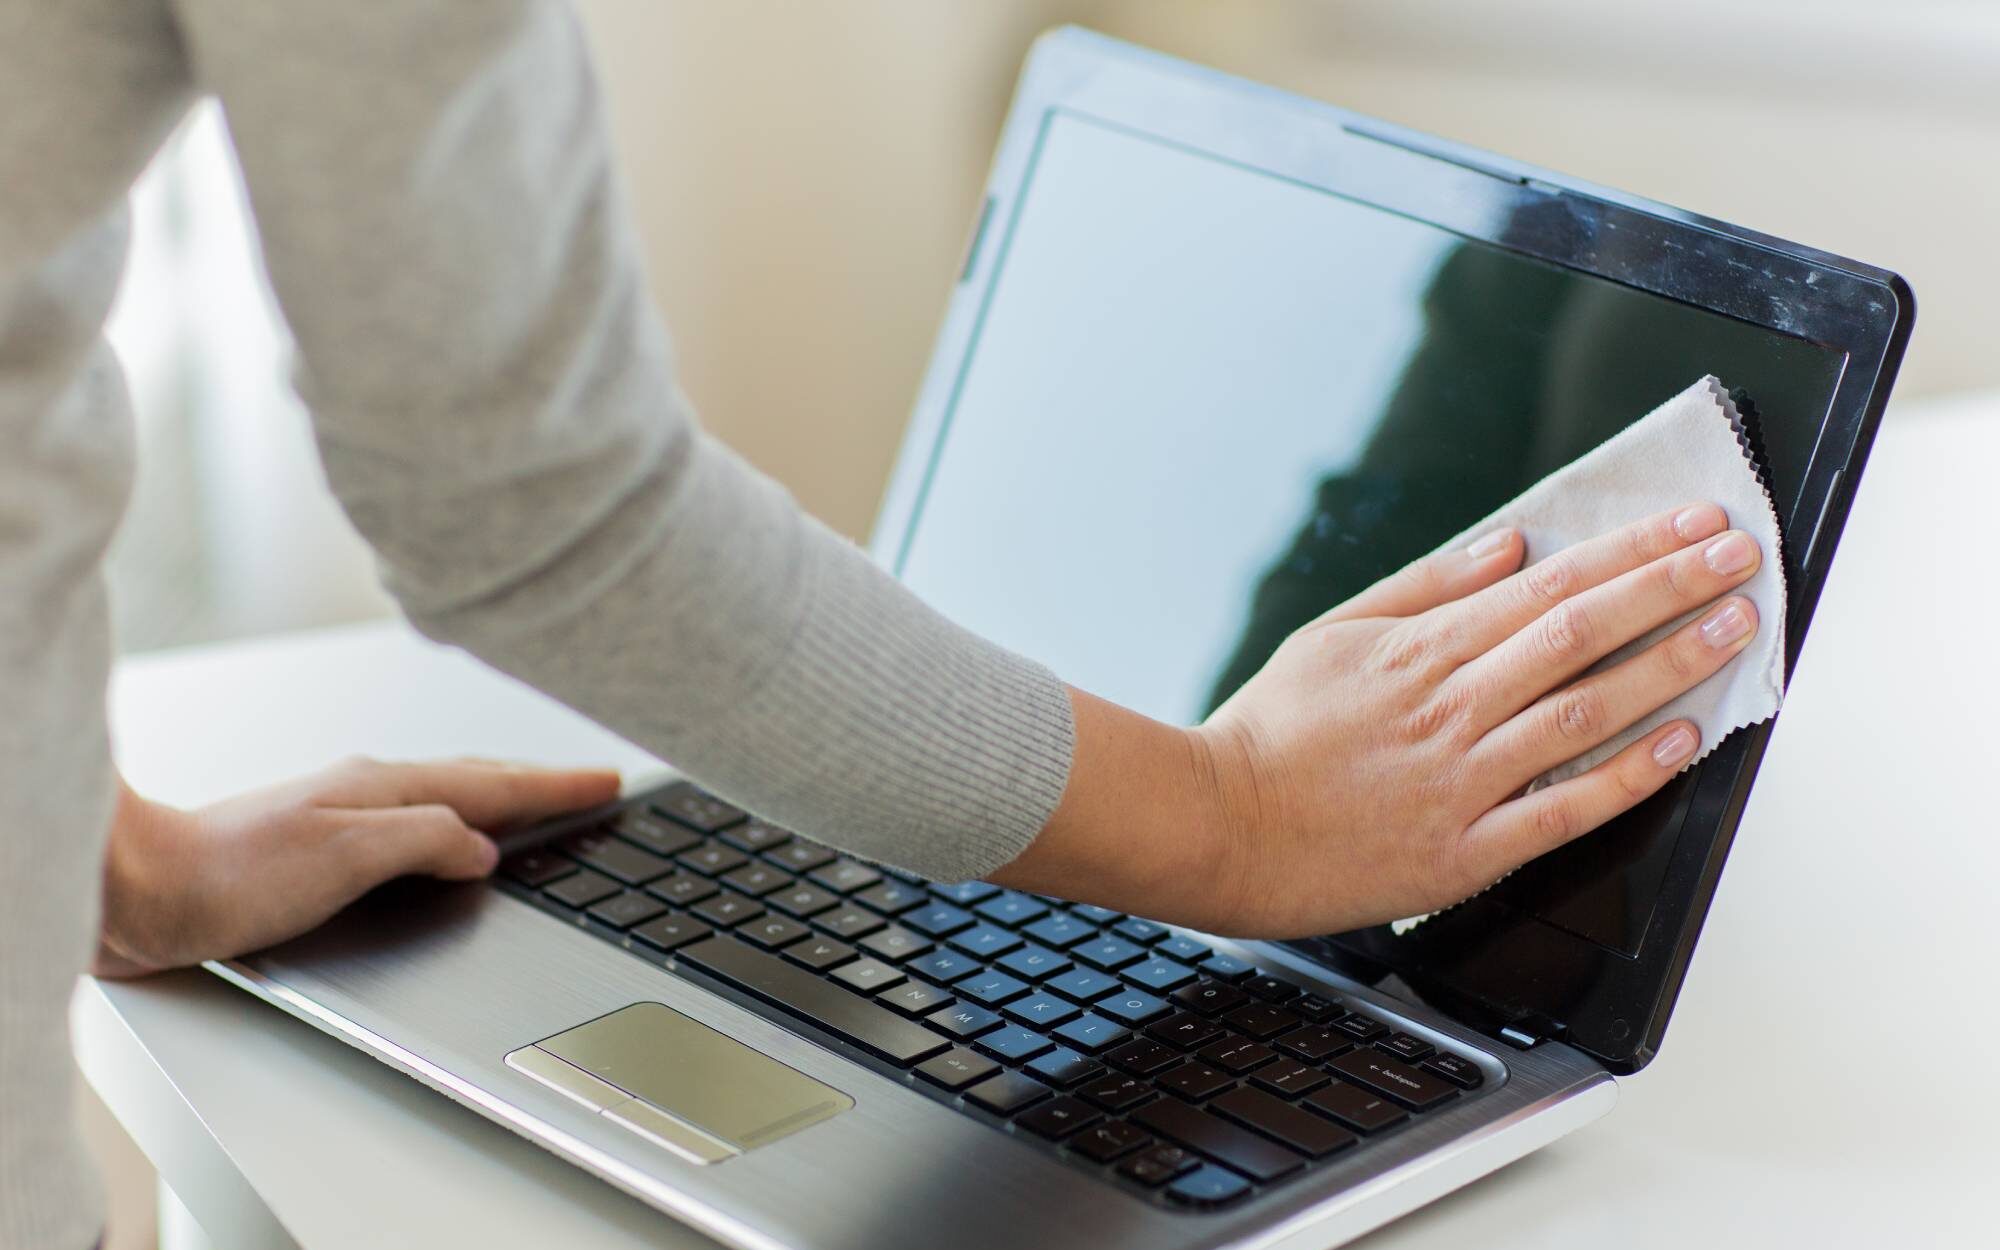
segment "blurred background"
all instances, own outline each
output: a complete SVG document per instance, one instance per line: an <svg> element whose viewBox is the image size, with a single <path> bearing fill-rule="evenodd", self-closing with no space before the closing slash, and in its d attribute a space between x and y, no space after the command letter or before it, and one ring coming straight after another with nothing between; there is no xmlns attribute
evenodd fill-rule
<svg viewBox="0 0 2000 1250"><path fill-rule="evenodd" d="M1035 34L1071 21L1312 96L1898 270L1912 280L1922 311L1897 401L2000 386L1988 305L2000 262L2000 6L1981 0L1687 0L1607 6L1579 0L1319 0L1030 0L974 5L888 0L805 6L772 0L583 0L652 277L703 420L840 531L866 536L943 308L1017 69ZM368 557L325 491L288 377L287 338L266 294L220 114L209 106L194 113L136 190L137 240L112 336L130 371L143 434L139 495L113 556L120 645L134 651L363 618L390 612Z"/></svg>

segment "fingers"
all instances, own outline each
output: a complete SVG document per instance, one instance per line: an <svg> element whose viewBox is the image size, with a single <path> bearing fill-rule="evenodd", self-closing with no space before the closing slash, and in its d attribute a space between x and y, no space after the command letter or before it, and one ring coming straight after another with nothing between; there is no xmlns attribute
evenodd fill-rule
<svg viewBox="0 0 2000 1250"><path fill-rule="evenodd" d="M341 841L347 851L344 857L350 888L357 894L394 878L407 875L427 875L449 880L468 880L486 876L498 861L498 850L489 838L468 825L453 809L440 803L342 810L328 813L342 822Z"/></svg>
<svg viewBox="0 0 2000 1250"><path fill-rule="evenodd" d="M1582 775L1495 806L1466 831L1462 864L1474 889L1496 880L1509 871L1592 830L1654 794L1693 757L1701 737L1693 723L1679 719L1657 729Z"/></svg>
<svg viewBox="0 0 2000 1250"><path fill-rule="evenodd" d="M1504 527L1479 536L1466 546L1440 551L1404 567L1323 615L1322 620L1340 620L1414 616L1486 588L1518 569L1526 547L1518 530Z"/></svg>
<svg viewBox="0 0 2000 1250"><path fill-rule="evenodd" d="M1762 561L1756 542L1742 531L1730 531L1705 542L1667 555L1557 604L1490 651L1467 662L1451 680L1468 683L1472 702L1483 711L1487 725L1498 725L1594 663L1662 625L1695 610L1748 580Z"/></svg>
<svg viewBox="0 0 2000 1250"><path fill-rule="evenodd" d="M1486 589L1439 610L1433 626L1445 638L1444 649L1463 662L1486 653L1565 600L1721 532L1728 523L1723 509L1711 503L1699 503L1659 514L1563 550Z"/></svg>
<svg viewBox="0 0 2000 1250"><path fill-rule="evenodd" d="M347 808L387 808L438 803L454 811L465 823L479 829L497 830L616 799L621 785L619 774L611 770L556 770L479 760L399 764L355 759L325 774L314 796L324 806Z"/></svg>
<svg viewBox="0 0 2000 1250"><path fill-rule="evenodd" d="M1496 783L1514 788L1598 745L1714 674L1748 645L1759 623L1755 606L1743 597L1731 597L1643 652L1546 697L1487 735L1473 751L1474 758L1491 762Z"/></svg>

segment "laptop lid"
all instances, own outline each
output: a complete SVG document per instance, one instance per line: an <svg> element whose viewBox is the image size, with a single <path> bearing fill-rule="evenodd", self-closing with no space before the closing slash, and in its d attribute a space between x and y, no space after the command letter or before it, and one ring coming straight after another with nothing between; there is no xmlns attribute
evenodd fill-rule
<svg viewBox="0 0 2000 1250"><path fill-rule="evenodd" d="M937 608L1088 689L1162 719L1194 724L1253 672L1291 629L1430 549L1709 372L1745 398L1781 522L1789 596L1788 666L1795 662L1912 321L1911 293L1894 274L1386 125L1074 29L1044 36L1026 66L996 157L983 210L875 531L875 554ZM1293 944L1313 958L1374 982L1391 977L1474 1027L1567 1041L1626 1073L1655 1053L1772 725L1742 731L1640 808L1401 936L1382 926Z"/></svg>

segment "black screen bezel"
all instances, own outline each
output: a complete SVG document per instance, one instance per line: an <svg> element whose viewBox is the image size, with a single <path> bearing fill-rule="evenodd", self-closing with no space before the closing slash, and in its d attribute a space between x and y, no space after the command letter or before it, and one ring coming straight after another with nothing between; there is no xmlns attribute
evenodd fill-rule
<svg viewBox="0 0 2000 1250"><path fill-rule="evenodd" d="M1322 105L1083 31L1067 28L1042 37L1023 72L966 263L876 527L875 554L895 568L906 551L1011 234L1045 125L1058 110L1283 177L1531 257L1821 344L1844 353L1847 362L1821 422L1799 500L1785 521L1788 598L1787 673L1794 668L1911 328L1915 306L1907 284L1894 273ZM1734 734L1700 765L1649 929L1630 958L1478 897L1399 938L1383 926L1289 944L1306 956L1375 982L1391 975L1468 1024L1492 1033L1503 1027L1568 1041L1621 1074L1642 1068L1656 1053L1775 720ZM1458 939L1474 931L1482 938L1475 960Z"/></svg>

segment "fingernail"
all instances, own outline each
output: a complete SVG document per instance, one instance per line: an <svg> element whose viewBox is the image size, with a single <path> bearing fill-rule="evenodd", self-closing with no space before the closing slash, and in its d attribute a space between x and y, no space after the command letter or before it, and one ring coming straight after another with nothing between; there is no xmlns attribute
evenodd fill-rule
<svg viewBox="0 0 2000 1250"><path fill-rule="evenodd" d="M1750 566L1756 557L1756 547L1747 536L1740 533L1731 533L1710 544L1703 553L1703 559L1714 572L1724 575L1734 574Z"/></svg>
<svg viewBox="0 0 2000 1250"><path fill-rule="evenodd" d="M1751 620L1739 603L1731 601L1701 623L1699 630L1704 642L1712 648L1722 648L1735 642L1751 631Z"/></svg>
<svg viewBox="0 0 2000 1250"><path fill-rule="evenodd" d="M1512 531L1504 528L1489 533L1477 539L1466 550L1466 556L1475 561L1484 559L1500 551L1507 546Z"/></svg>
<svg viewBox="0 0 2000 1250"><path fill-rule="evenodd" d="M1683 541L1692 542L1709 536L1721 530L1726 523L1726 517L1720 508L1711 504L1700 504L1690 506L1677 514L1671 522L1674 531Z"/></svg>
<svg viewBox="0 0 2000 1250"><path fill-rule="evenodd" d="M1688 728L1682 725L1659 740L1651 752L1657 764L1663 767L1673 767L1682 763L1693 754L1697 743L1696 735Z"/></svg>

